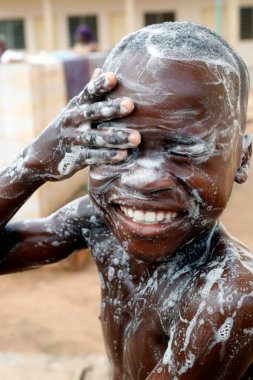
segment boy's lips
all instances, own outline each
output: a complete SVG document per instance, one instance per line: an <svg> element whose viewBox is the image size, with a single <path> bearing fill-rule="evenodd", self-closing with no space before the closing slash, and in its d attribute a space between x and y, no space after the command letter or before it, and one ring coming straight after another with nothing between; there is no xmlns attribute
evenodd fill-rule
<svg viewBox="0 0 253 380"><path fill-rule="evenodd" d="M175 206L171 210L167 205L166 209L151 201L147 202L134 202L133 199L127 201L125 200L115 201L111 202L111 205L116 215L115 215L125 229L135 235L146 237L154 237L160 235L162 235L178 225L184 220L187 214L186 210L179 209Z"/></svg>

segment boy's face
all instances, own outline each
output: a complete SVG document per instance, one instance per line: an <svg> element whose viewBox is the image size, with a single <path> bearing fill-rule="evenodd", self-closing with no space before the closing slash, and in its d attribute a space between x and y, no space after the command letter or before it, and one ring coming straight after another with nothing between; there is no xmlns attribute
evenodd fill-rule
<svg viewBox="0 0 253 380"><path fill-rule="evenodd" d="M240 138L237 121L230 113L234 111L228 91L224 86L224 67L210 66L203 62L192 62L171 60L151 62L139 55L121 65L116 73L121 81L109 97L129 96L135 101L135 110L127 118L111 122L110 126L117 128L131 128L140 131L142 139L140 146L129 153L127 160L121 164L94 166L90 168L90 194L113 233L128 252L144 260L162 260L175 252L207 229L212 228L227 204L231 191L236 171L240 164ZM142 59L147 60L148 64L141 66Z"/></svg>

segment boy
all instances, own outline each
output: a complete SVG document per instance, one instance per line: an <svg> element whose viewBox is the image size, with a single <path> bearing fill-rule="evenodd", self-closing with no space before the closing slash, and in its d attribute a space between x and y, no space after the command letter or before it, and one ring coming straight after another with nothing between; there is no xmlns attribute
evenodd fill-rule
<svg viewBox="0 0 253 380"><path fill-rule="evenodd" d="M67 140L68 152L59 158L66 136L56 144L55 124L25 150L16 167L26 168L26 178L33 179L33 191L45 180L68 175L83 164L90 163L90 202L87 196L67 206L44 220L12 223L3 228L2 241L4 259L1 264L2 273L31 267L58 260L86 243L90 248L98 268L102 290L101 321L108 355L112 365L112 379L117 380L154 380L253 379L253 268L252 254L247 248L230 236L219 222L219 218L228 201L234 181L242 183L246 180L251 152L251 138L243 133L245 129L248 89L248 74L242 60L222 39L204 27L190 23L165 23L144 28L126 37L111 53L102 70L116 73L119 84L113 88L116 78L107 73L106 96L106 104L114 104L123 96L130 96L136 105L133 113L131 99L125 98L121 107L112 112L107 108L101 113L99 102L82 114L96 122L96 129L89 129L90 140L106 147L107 159L113 141L119 150L114 164L106 163L104 154L98 166L91 155L100 150L86 151L83 162L72 165L80 151ZM58 125L77 126L85 120L80 120L80 113L66 110ZM31 191L19 183L21 198L25 199ZM111 139L111 146L105 143L111 130L114 136L117 130L121 137ZM45 164L45 157L50 148L53 152L49 164ZM101 118L107 119L115 117L113 121L100 122ZM87 123L78 128L88 131ZM85 91L93 92L91 83Z"/></svg>

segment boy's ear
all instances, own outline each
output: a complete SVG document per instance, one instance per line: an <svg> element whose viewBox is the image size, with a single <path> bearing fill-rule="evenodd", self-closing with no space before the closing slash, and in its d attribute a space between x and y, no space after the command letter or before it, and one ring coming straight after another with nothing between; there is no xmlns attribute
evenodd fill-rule
<svg viewBox="0 0 253 380"><path fill-rule="evenodd" d="M249 135L244 135L243 138L242 147L241 164L236 173L235 180L238 184L242 184L243 183L247 180L250 163L250 161L252 153L252 137Z"/></svg>

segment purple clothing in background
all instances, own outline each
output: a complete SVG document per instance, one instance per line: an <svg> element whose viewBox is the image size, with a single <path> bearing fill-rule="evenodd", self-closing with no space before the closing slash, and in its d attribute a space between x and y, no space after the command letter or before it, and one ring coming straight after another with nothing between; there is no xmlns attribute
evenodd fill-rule
<svg viewBox="0 0 253 380"><path fill-rule="evenodd" d="M68 101L81 92L81 91L88 82L90 78L90 66L89 61L87 57L79 57L75 58L68 59L63 61L65 76L67 95Z"/></svg>
<svg viewBox="0 0 253 380"><path fill-rule="evenodd" d="M105 60L108 53L99 52L90 53L84 57L74 57L63 59L63 64L65 73L65 77L67 94L68 101L80 93L85 86L89 81L94 70L97 67L101 68Z"/></svg>

